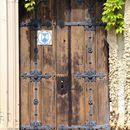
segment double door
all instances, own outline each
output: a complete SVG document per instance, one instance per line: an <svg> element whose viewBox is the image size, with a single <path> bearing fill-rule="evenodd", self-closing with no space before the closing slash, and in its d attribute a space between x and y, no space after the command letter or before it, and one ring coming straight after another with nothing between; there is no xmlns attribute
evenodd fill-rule
<svg viewBox="0 0 130 130"><path fill-rule="evenodd" d="M53 74L52 78L48 79L42 79L41 82L38 82L38 120L45 124L49 124L57 129L60 124L71 125L79 125L83 124L88 121L89 113L89 107L88 103L89 99L88 91L88 83L83 79L77 79L75 75L78 72L84 72L88 70L88 31L85 30L83 26L77 26L67 27L61 28L57 25L55 23L60 20L66 21L84 21L89 14L88 11L87 1L81 5L77 4L77 0L50 0L47 6L40 6L39 17L42 17L42 20L45 21L51 20L54 24L49 28L43 27L42 29L48 30L52 30L52 46L38 46L38 69L44 73L46 72ZM92 40L92 62L91 67L92 69L105 74L105 76L102 80L98 79L92 83L93 105L93 119L97 121L97 124L102 124L109 123L109 114L108 79L108 47L106 41L105 42L106 35L104 27L96 27L96 29L91 32ZM20 27L20 70L21 74L25 72L29 72L34 69L34 33L27 27ZM29 123L34 121L34 83L29 80L25 80L21 79L20 86L20 115L21 125L31 124ZM101 21L102 5L95 2L94 9L94 16L97 21Z"/></svg>

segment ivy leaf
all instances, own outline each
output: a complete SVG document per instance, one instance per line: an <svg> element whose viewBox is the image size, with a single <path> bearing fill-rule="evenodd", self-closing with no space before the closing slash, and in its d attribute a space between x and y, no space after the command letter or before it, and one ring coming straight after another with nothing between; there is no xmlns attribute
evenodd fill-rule
<svg viewBox="0 0 130 130"><path fill-rule="evenodd" d="M107 0L105 4L104 2L104 6L102 16L102 21L105 23L107 23L106 28L106 30L109 30L113 28L114 27L116 28L116 32L118 33L122 33L124 30L124 20L123 7L125 3L124 1L126 0Z"/></svg>
<svg viewBox="0 0 130 130"><path fill-rule="evenodd" d="M25 2L27 3L23 6L28 10L26 11L30 11L34 9L35 1L36 0L29 0Z"/></svg>

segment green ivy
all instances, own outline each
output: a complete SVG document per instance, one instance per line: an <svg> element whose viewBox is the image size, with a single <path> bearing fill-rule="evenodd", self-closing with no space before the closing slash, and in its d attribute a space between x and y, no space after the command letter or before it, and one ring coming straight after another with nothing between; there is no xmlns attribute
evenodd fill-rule
<svg viewBox="0 0 130 130"><path fill-rule="evenodd" d="M27 10L28 11L30 11L34 9L35 1L36 0L26 0L26 2L24 6Z"/></svg>
<svg viewBox="0 0 130 130"><path fill-rule="evenodd" d="M112 28L116 28L116 32L118 33L122 33L124 30L124 16L123 9L125 2L125 0L107 0L105 4L104 2L103 15L102 13L103 17L102 15L102 21L106 23L107 24L106 28L107 30L111 30Z"/></svg>

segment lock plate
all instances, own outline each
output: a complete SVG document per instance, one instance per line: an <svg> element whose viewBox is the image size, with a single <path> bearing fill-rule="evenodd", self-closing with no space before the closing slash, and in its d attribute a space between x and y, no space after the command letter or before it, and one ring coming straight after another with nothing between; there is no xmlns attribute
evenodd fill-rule
<svg viewBox="0 0 130 130"><path fill-rule="evenodd" d="M57 84L57 93L61 95L63 95L67 93L68 93L69 84L70 82L69 81L69 77L67 76L59 76L56 78Z"/></svg>

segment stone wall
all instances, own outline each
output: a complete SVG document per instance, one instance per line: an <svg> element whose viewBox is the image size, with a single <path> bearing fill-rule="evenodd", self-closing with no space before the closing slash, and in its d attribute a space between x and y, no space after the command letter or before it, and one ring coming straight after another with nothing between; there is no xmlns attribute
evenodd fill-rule
<svg viewBox="0 0 130 130"><path fill-rule="evenodd" d="M117 35L115 31L115 30L108 32L108 36L107 38L109 45L109 69L110 67L109 79L110 97L111 101L110 105L111 109L110 108L111 112L110 122L113 129L114 130L130 130L130 0L127 0L125 6L125 30L123 35L119 34Z"/></svg>
<svg viewBox="0 0 130 130"><path fill-rule="evenodd" d="M125 80L126 78L125 85L125 105L126 103L125 110L126 110L125 115L125 122L128 126L129 124L129 129L130 127L130 0L128 0L126 1L125 10L125 27L124 38L125 36L124 40L124 44L125 42L124 47L124 54L123 58L125 65L124 64L125 68Z"/></svg>

